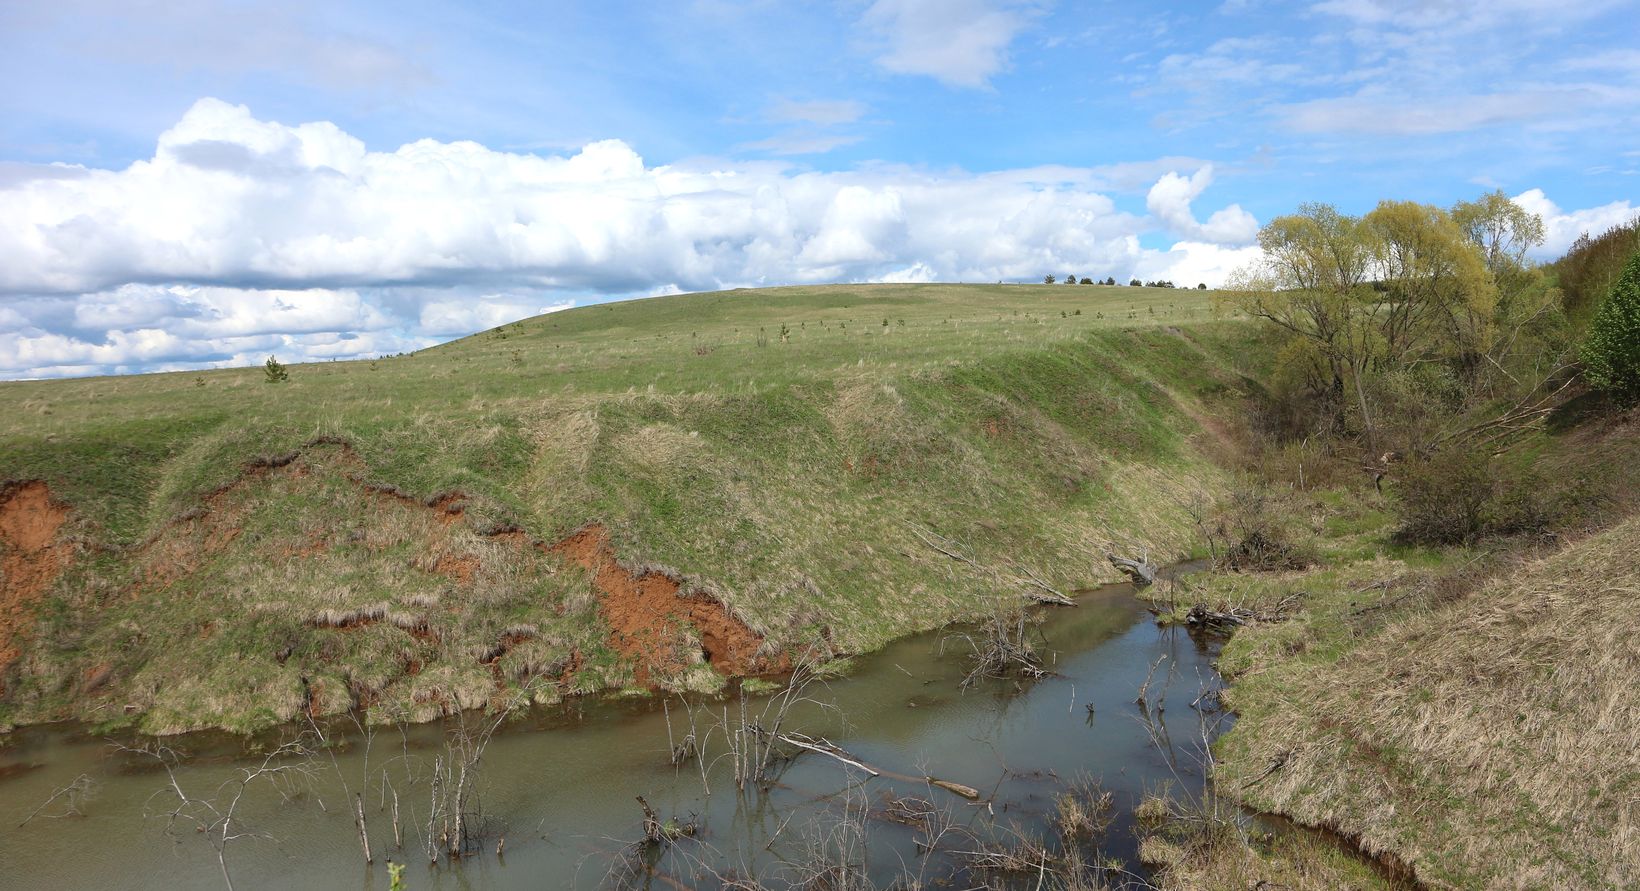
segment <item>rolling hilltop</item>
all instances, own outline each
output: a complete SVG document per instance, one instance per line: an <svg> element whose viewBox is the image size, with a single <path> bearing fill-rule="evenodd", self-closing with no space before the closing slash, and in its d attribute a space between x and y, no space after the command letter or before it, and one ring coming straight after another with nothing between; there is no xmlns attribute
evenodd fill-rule
<svg viewBox="0 0 1640 891"><path fill-rule="evenodd" d="M75 718L163 733L215 726L241 730L363 706L376 718L422 720L515 694L546 700L616 688L717 689L728 676L769 673L812 644L838 658L1051 588L1063 592L1114 577L1103 558L1110 543L1176 558L1192 548L1190 513L1224 484L1211 455L1224 447L1205 407L1242 389L1254 328L1214 318L1207 292L1106 286L881 285L804 287L698 294L586 307L533 318L408 356L292 367L277 384L260 368L0 385L10 425L0 444L7 530L8 558L34 569L5 574L1 724Z"/></svg>

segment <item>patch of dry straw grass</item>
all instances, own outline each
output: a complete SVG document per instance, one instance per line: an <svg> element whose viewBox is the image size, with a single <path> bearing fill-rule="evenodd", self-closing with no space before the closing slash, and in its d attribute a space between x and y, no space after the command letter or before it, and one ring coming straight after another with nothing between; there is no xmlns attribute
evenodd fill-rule
<svg viewBox="0 0 1640 891"><path fill-rule="evenodd" d="M1500 577L1466 599L1406 615L1343 656L1336 664L1302 676L1283 689L1283 700L1238 729L1251 741L1246 754L1223 766L1220 787L1238 791L1256 805L1356 837L1365 851L1399 857L1433 888L1627 888L1640 886L1640 837L1635 820L1640 798L1640 711L1635 692L1640 680L1640 517Z"/></svg>

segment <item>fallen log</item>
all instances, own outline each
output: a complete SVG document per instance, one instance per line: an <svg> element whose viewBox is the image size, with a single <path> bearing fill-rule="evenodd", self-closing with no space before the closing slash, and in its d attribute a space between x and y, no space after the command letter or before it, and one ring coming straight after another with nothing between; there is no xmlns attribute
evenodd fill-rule
<svg viewBox="0 0 1640 891"><path fill-rule="evenodd" d="M972 787L927 776L926 780L929 784L946 790L969 800L979 800L980 792Z"/></svg>
<svg viewBox="0 0 1640 891"><path fill-rule="evenodd" d="M1147 586L1154 583L1157 573L1157 568L1148 560L1148 556L1142 554L1139 560L1134 560L1120 557L1114 554L1107 553L1107 560L1116 568L1128 575L1133 582L1140 587Z"/></svg>
<svg viewBox="0 0 1640 891"><path fill-rule="evenodd" d="M881 771L868 765L854 756L824 739L814 739L802 734L790 733L774 734L775 739L803 750L821 754L858 769L874 777L881 775Z"/></svg>
<svg viewBox="0 0 1640 891"><path fill-rule="evenodd" d="M1202 603L1194 604L1186 615L1185 620L1188 624L1206 627L1211 626L1222 627L1243 625L1251 621L1268 622L1278 622L1286 619L1289 606L1306 595L1304 591L1290 593L1278 603L1272 612L1266 613L1256 611L1245 607L1232 607L1227 610L1215 610Z"/></svg>
<svg viewBox="0 0 1640 891"><path fill-rule="evenodd" d="M1192 625L1221 627L1242 625L1256 616L1250 611L1240 608L1234 608L1228 611L1217 611L1198 603L1189 610L1185 618L1186 623Z"/></svg>

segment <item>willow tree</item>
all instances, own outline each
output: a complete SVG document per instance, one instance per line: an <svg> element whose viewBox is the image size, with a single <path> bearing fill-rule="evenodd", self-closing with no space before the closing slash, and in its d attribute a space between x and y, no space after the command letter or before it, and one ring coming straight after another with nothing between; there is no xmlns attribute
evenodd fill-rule
<svg viewBox="0 0 1640 891"><path fill-rule="evenodd" d="M1340 420L1351 384L1370 449L1373 438L1372 418L1361 379L1371 362L1380 339L1375 332L1377 301L1370 283L1376 252L1376 233L1359 218L1340 213L1331 204L1303 204L1297 213L1276 218L1261 229L1257 240L1263 252L1262 260L1235 276L1225 296L1242 312L1276 326L1291 337L1281 356L1286 369L1320 370L1323 380L1315 382L1330 402L1334 415Z"/></svg>
<svg viewBox="0 0 1640 891"><path fill-rule="evenodd" d="M1353 402L1368 449L1374 449L1377 437L1367 380L1420 366L1442 364L1473 389L1483 367L1491 364L1499 328L1499 281L1488 261L1494 255L1502 263L1518 262L1533 229L1503 214L1503 222L1493 226L1480 210L1458 215L1427 204L1385 201L1364 217L1349 216L1326 204L1303 204L1297 213L1274 219L1258 233L1262 259L1235 277L1227 296L1240 311L1276 326L1290 335L1282 362L1320 372L1316 388L1329 398L1335 418L1342 421L1348 404Z"/></svg>
<svg viewBox="0 0 1640 891"><path fill-rule="evenodd" d="M1480 248L1450 214L1439 208L1414 202L1383 201L1363 221L1373 232L1374 272L1378 283L1374 319L1382 341L1379 354L1372 359L1382 371L1417 361L1446 358L1455 362L1465 378L1472 378L1492 339L1497 287Z"/></svg>

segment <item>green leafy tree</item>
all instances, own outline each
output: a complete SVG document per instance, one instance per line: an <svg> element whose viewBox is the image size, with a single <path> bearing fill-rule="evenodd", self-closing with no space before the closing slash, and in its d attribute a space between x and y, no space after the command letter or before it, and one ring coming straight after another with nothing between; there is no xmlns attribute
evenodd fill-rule
<svg viewBox="0 0 1640 891"><path fill-rule="evenodd" d="M1640 251L1631 256L1610 293L1595 311L1581 350L1585 377L1594 386L1626 400L1640 398Z"/></svg>
<svg viewBox="0 0 1640 891"><path fill-rule="evenodd" d="M1497 275L1506 269L1524 266L1528 249L1542 244L1545 239L1545 227L1541 218L1518 205L1499 189L1471 202L1458 202L1451 212L1451 217L1468 239L1482 251L1487 266Z"/></svg>
<svg viewBox="0 0 1640 891"><path fill-rule="evenodd" d="M1044 276L1043 283L1050 285L1056 283L1056 277L1052 274L1048 274Z"/></svg>

